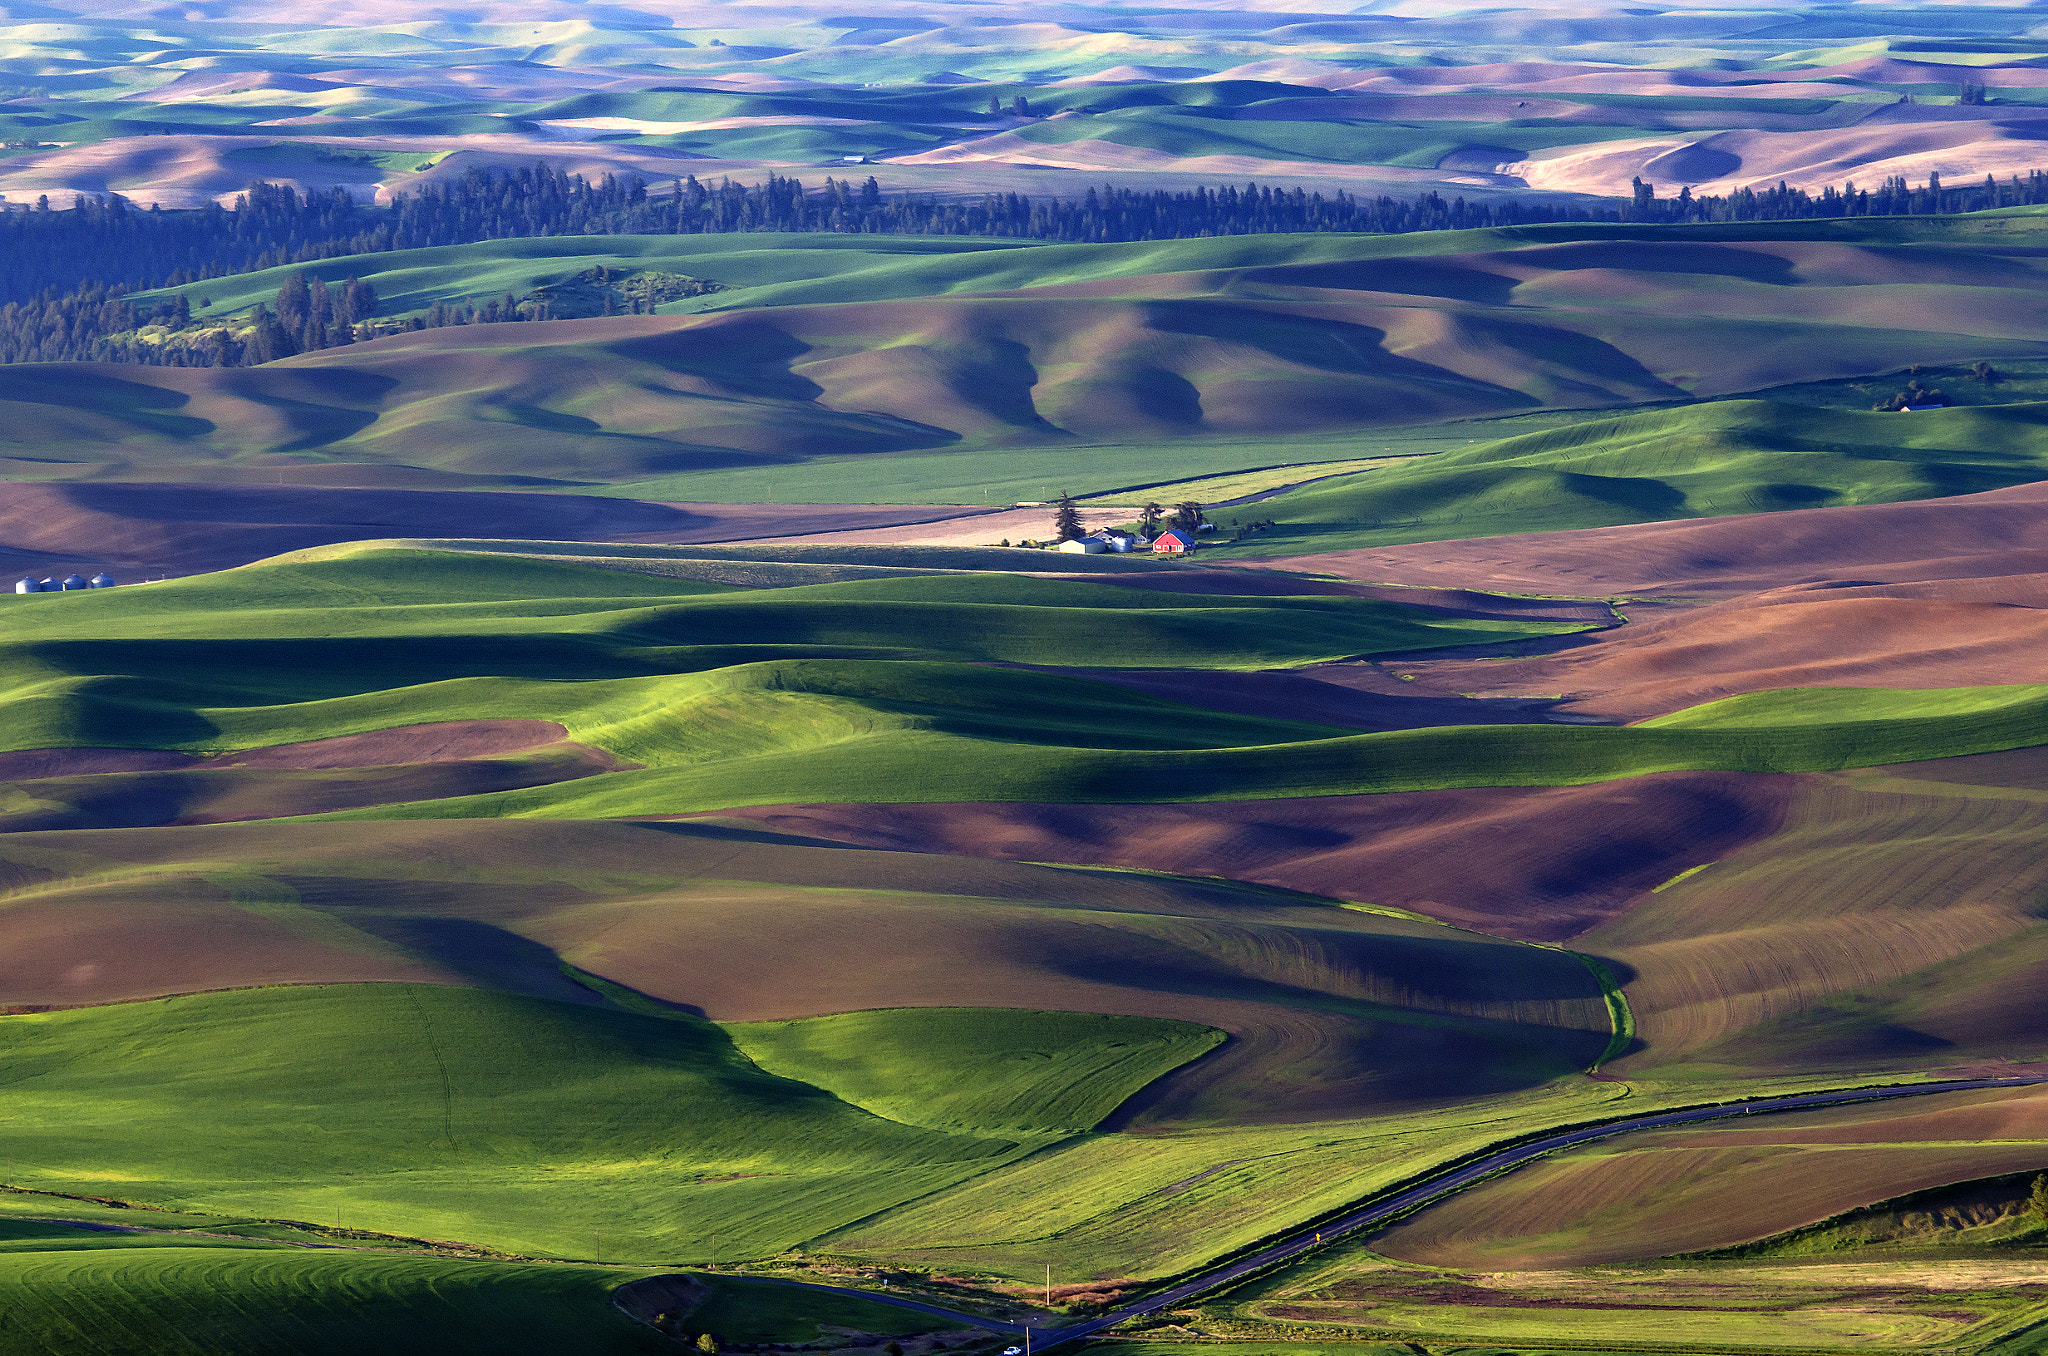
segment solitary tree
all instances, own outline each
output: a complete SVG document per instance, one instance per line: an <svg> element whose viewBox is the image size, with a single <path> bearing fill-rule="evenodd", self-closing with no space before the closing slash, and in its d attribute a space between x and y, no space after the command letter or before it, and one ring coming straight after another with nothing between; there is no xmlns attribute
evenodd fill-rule
<svg viewBox="0 0 2048 1356"><path fill-rule="evenodd" d="M1011 105L1012 116L1025 117L1031 116L1029 103L1026 96L1020 94L1013 97Z"/></svg>
<svg viewBox="0 0 2048 1356"><path fill-rule="evenodd" d="M2048 1174L2037 1175L2033 1183L2029 1200L2030 1209L2043 1224L2048 1224Z"/></svg>
<svg viewBox="0 0 2048 1356"><path fill-rule="evenodd" d="M999 116L1001 112L1001 104L998 95L990 94L986 109L988 116Z"/></svg>
<svg viewBox="0 0 2048 1356"><path fill-rule="evenodd" d="M1204 521L1202 505L1193 501L1182 501L1175 506L1173 521L1174 526L1184 531L1192 532L1198 529Z"/></svg>
<svg viewBox="0 0 2048 1356"><path fill-rule="evenodd" d="M1053 519L1053 529L1056 540L1072 540L1080 537L1083 533L1080 517L1069 495L1063 492Z"/></svg>
<svg viewBox="0 0 2048 1356"><path fill-rule="evenodd" d="M1147 502L1141 510L1140 527L1143 534L1149 538L1158 535L1165 510L1158 502Z"/></svg>
<svg viewBox="0 0 2048 1356"><path fill-rule="evenodd" d="M707 1331L698 1337L695 1344L698 1350L705 1353L709 1356L715 1356L719 1349L719 1345L712 1333Z"/></svg>

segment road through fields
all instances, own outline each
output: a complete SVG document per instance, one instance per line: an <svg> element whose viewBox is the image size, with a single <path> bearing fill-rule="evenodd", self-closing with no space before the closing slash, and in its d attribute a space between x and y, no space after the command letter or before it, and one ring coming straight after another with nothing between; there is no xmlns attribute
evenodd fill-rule
<svg viewBox="0 0 2048 1356"><path fill-rule="evenodd" d="M1083 1322L1047 1328L1012 1323L868 1291L790 1281L780 1283L862 1298L945 1317L1000 1332L1017 1333L1029 1326L1032 1353L1092 1336L1130 1320L1166 1310L1200 1294L1308 1252L1327 1243L1388 1221L1391 1217L1470 1187L1490 1176L1554 1152L1622 1134L1730 1117L1786 1112L1936 1093L2036 1085L2048 1078L2008 1078L1959 1081L1776 1096L1668 1112L1580 1127L1491 1153L1439 1177L1384 1198L1316 1226L1304 1228L1244 1256L1208 1270L1155 1295Z"/></svg>

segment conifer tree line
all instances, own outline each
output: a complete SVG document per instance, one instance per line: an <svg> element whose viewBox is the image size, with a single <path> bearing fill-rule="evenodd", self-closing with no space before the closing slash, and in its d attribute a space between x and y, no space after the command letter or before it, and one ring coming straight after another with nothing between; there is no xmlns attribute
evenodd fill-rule
<svg viewBox="0 0 2048 1356"><path fill-rule="evenodd" d="M1075 200L992 193L966 202L883 192L872 177L859 184L827 177L817 190L780 175L754 185L681 179L652 194L643 180L605 176L595 184L539 164L504 174L473 168L460 178L429 184L382 207L355 204L343 189L302 194L290 187L253 183L230 210L142 211L118 196L78 198L70 211L53 210L45 198L29 210L0 213L0 362L94 360L185 365L259 360L339 342L332 297L315 333L306 327L321 305L309 296L304 317L294 300L229 328L256 332L238 346L231 336L161 345L132 337L138 326L186 327L193 317L182 300L135 306L126 294L288 264L495 239L566 235L804 232L978 236L1069 242L1143 241L1244 234L1319 232L1399 233L1567 222L1684 223L1943 214L2048 202L2048 173L1955 188L1888 179L1878 188L1740 190L1724 196L1665 195L1638 179L1631 197L1593 207L1520 201L1470 202L1430 193L1408 200L1245 184L1177 191L1092 188ZM407 326L545 317L545 309L511 300L440 310ZM371 313L351 310L351 338L362 337Z"/></svg>

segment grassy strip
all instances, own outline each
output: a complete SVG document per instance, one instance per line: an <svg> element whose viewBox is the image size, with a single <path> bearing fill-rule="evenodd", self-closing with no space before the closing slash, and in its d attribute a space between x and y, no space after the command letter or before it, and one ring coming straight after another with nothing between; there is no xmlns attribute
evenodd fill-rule
<svg viewBox="0 0 2048 1356"><path fill-rule="evenodd" d="M1626 1052L1636 1039L1634 1017L1623 987L1607 964L1599 958L1575 951L1570 953L1590 972L1601 987L1612 1025L1612 1034L1606 1048L1588 1069L1589 1073L1598 1071L1600 1066Z"/></svg>

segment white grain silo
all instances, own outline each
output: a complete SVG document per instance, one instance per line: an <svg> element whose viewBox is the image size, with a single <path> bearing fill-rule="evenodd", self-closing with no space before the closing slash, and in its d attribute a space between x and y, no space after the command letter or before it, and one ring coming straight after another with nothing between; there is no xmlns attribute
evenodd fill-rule
<svg viewBox="0 0 2048 1356"><path fill-rule="evenodd" d="M95 575L88 582L89 587L95 589L111 587L115 586L117 581L111 576L103 572Z"/></svg>
<svg viewBox="0 0 2048 1356"><path fill-rule="evenodd" d="M80 575L73 574L64 578L61 582L61 590L65 591L82 590L88 587L88 581Z"/></svg>
<svg viewBox="0 0 2048 1356"><path fill-rule="evenodd" d="M17 581L13 591L18 594L36 593L41 591L41 584L32 578L24 578Z"/></svg>

